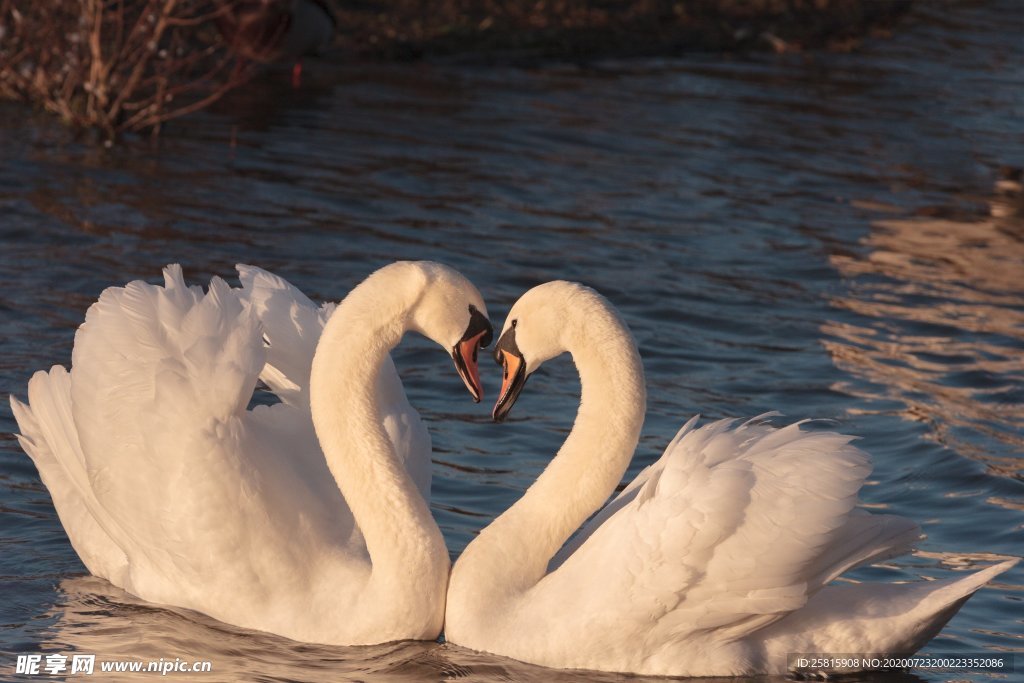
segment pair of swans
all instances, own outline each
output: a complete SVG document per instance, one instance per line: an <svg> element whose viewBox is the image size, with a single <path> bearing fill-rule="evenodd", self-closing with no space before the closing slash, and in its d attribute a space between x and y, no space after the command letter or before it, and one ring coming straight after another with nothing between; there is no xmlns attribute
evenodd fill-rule
<svg viewBox="0 0 1024 683"><path fill-rule="evenodd" d="M470 543L451 571L443 537L428 510L430 435L407 401L389 353L407 331L417 331L449 351L474 400L482 397L476 355L493 337L483 300L471 282L444 265L396 263L372 274L337 306L317 306L279 276L240 265L240 290L215 277L207 291L186 285L178 266L167 267L164 287L137 282L104 291L76 335L71 373L58 366L31 378L28 406L12 398L22 445L36 464L73 545L89 571L146 600L196 609L223 621L311 642L347 645L438 637L460 645L547 666L665 675L731 675L785 672L788 652L913 652L934 635L972 593L1015 562L1004 562L957 580L895 585L828 583L850 568L905 552L920 534L913 522L854 508L870 462L844 435L723 420L698 428L688 421L660 458L593 517L618 484L634 452L646 408L643 373L635 342L612 306L593 290L563 281L540 285L516 302L495 349L505 377L493 417L504 419L532 372L548 359L569 351L580 372L583 399L573 430L552 462L525 495ZM262 381L281 402L247 409L257 381Z"/></svg>

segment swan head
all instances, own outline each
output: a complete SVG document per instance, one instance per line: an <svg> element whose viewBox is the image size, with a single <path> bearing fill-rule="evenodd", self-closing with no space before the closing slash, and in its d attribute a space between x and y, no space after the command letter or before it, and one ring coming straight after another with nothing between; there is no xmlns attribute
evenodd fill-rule
<svg viewBox="0 0 1024 683"><path fill-rule="evenodd" d="M592 289L581 284L563 281L553 281L532 288L515 303L507 317L494 353L495 360L503 369L503 383L491 416L497 422L503 421L518 398L529 376L545 362L569 350L572 335L586 332L586 326L581 326L595 307L607 310L611 307L602 296Z"/></svg>
<svg viewBox="0 0 1024 683"><path fill-rule="evenodd" d="M475 401L479 403L483 394L478 367L478 351L488 346L493 339L493 331L483 299L474 285L466 278L452 268L434 262L418 262L411 265L426 279L421 285L421 294L410 312L410 328L422 334L450 352L457 371Z"/></svg>

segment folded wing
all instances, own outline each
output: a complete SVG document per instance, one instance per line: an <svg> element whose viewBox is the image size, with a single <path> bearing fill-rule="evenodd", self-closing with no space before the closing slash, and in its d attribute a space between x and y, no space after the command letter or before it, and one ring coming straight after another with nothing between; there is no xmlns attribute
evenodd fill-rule
<svg viewBox="0 0 1024 683"><path fill-rule="evenodd" d="M869 456L850 444L852 438L834 433L802 431L798 423L779 430L755 419L740 425L726 419L695 429L691 419L657 462L645 470L557 557L552 570L537 590L579 597L578 613L586 615L592 631L645 633L645 643L671 645L705 638L722 645L741 638L799 609L832 578L853 566L907 550L919 534L915 524L897 517L869 514L855 509L857 494L870 470ZM573 613L562 597L562 609ZM609 647L616 647L614 636L609 636Z"/></svg>

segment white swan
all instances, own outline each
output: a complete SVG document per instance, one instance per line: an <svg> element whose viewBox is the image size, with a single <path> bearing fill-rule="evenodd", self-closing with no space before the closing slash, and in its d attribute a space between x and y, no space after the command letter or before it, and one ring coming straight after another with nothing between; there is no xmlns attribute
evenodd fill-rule
<svg viewBox="0 0 1024 683"><path fill-rule="evenodd" d="M571 534L612 494L632 457L646 409L642 365L632 336L611 305L594 291L577 284L554 282L531 289L513 306L494 354L505 368L505 380L493 415L503 420L530 374L546 361L568 350L581 374L582 398L576 421L562 448L525 495L474 539L454 565L449 587L445 629L448 642L541 665L654 675L727 676L786 672L788 653L911 653L933 636L974 590L1015 563L1005 562L960 579L897 585L860 584L826 585L847 569L904 552L920 536L916 524L895 516L872 515L853 507L870 468L868 456L849 444L852 438L833 433L804 432L795 424L778 430L755 421L739 424L727 419L696 429L690 419L657 462L646 469L566 544Z"/></svg>
<svg viewBox="0 0 1024 683"><path fill-rule="evenodd" d="M437 637L442 627L449 562L446 546L421 491L429 492L430 437L406 398L388 353L408 330L418 331L452 352L457 368L477 401L481 393L476 364L477 345L490 341L491 330L480 294L463 276L440 264L406 262L382 268L356 287L339 306L317 307L287 282L256 268L239 266L244 290L233 290L216 277L207 290L186 286L179 266L165 268L165 287L138 282L105 290L76 334L71 373L59 366L35 374L29 384L29 406L11 397L23 447L34 460L73 545L89 571L146 600L194 609L226 622L310 642L351 645ZM246 410L259 376L279 395L281 403Z"/></svg>

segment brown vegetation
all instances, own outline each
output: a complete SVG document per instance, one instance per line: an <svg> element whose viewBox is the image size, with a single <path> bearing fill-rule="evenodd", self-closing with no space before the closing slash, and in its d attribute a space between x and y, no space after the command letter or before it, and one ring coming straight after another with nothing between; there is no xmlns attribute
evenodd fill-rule
<svg viewBox="0 0 1024 683"><path fill-rule="evenodd" d="M0 95L34 103L58 115L74 128L97 129L108 139L119 131L158 130L163 122L206 106L251 75L252 68L233 57L213 23L227 5L211 0L0 0Z"/></svg>

